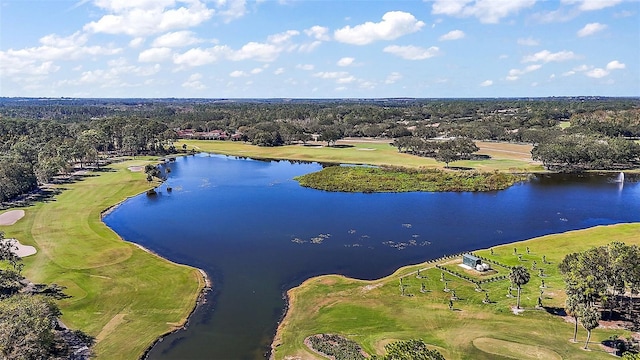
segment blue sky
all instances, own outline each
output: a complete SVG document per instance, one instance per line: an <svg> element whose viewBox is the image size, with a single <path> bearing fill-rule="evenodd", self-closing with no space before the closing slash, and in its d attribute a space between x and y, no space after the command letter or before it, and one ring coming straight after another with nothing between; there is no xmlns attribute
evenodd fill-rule
<svg viewBox="0 0 640 360"><path fill-rule="evenodd" d="M399 1L275 0L246 1L242 0L0 0L0 96L71 97L332 98L428 97L523 97L591 95L608 96L640 96L640 1L618 0L403 0Z"/></svg>

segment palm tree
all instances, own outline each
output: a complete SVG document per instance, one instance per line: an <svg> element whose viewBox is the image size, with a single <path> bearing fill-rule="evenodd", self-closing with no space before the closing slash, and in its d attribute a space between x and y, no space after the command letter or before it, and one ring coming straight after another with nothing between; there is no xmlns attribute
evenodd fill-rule
<svg viewBox="0 0 640 360"><path fill-rule="evenodd" d="M585 343L584 349L588 349L588 345L590 338L592 330L596 328L599 324L600 314L595 307L591 306L587 306L582 309L580 316L580 321L583 327L587 330L588 334L587 339Z"/></svg>
<svg viewBox="0 0 640 360"><path fill-rule="evenodd" d="M582 304L580 303L578 298L574 295L568 294L567 298L565 302L565 312L573 317L575 322L573 340L574 343L577 342L578 320L578 318Z"/></svg>
<svg viewBox="0 0 640 360"><path fill-rule="evenodd" d="M520 309L520 301L521 289L522 285L527 284L530 279L530 275L526 268L521 266L517 266L512 268L510 275L509 273L509 278L513 284L517 286L518 293L517 294L517 309Z"/></svg>

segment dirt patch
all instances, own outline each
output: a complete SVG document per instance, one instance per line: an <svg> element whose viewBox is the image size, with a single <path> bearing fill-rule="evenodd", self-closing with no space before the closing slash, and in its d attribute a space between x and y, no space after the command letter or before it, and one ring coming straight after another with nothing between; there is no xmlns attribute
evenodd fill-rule
<svg viewBox="0 0 640 360"><path fill-rule="evenodd" d="M127 168L129 171L136 172L142 172L144 168L143 166L130 166Z"/></svg>
<svg viewBox="0 0 640 360"><path fill-rule="evenodd" d="M19 220L24 217L25 213L24 210L11 210L0 214L0 225L7 226L13 225L14 224Z"/></svg>
<svg viewBox="0 0 640 360"><path fill-rule="evenodd" d="M120 313L116 315L107 323L96 337L96 343L100 342L102 340L115 330L117 326L123 322L125 317L127 314Z"/></svg>
<svg viewBox="0 0 640 360"><path fill-rule="evenodd" d="M519 309L515 307L511 307L511 312L512 310L513 314L518 315L524 312L525 310L522 308Z"/></svg>
<svg viewBox="0 0 640 360"><path fill-rule="evenodd" d="M362 289L363 292L367 292L380 287L383 286L383 283L376 283L378 284L373 284L364 286Z"/></svg>

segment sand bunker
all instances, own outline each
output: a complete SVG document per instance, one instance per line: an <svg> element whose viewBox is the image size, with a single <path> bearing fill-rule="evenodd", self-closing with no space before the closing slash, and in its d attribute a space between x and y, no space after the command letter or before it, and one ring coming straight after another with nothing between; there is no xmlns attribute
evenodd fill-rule
<svg viewBox="0 0 640 360"><path fill-rule="evenodd" d="M12 250L14 254L21 258L32 255L36 254L37 251L34 246L22 245L18 240L14 239L6 239L3 241L13 243L13 248Z"/></svg>
<svg viewBox="0 0 640 360"><path fill-rule="evenodd" d="M22 218L25 214L24 210L11 210L0 214L0 225L2 225L6 226L15 224L16 222Z"/></svg>
<svg viewBox="0 0 640 360"><path fill-rule="evenodd" d="M142 166L131 166L127 168L129 169L128 170L132 171L133 172L139 172L143 171L144 167Z"/></svg>

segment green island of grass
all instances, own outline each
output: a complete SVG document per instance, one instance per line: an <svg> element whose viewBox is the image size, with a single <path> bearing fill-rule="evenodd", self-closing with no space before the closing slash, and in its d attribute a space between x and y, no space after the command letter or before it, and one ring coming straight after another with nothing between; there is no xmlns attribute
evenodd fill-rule
<svg viewBox="0 0 640 360"><path fill-rule="evenodd" d="M59 305L63 313L62 320L70 329L79 329L96 338L95 354L98 359L125 359L138 358L162 335L183 327L206 283L203 276L198 269L173 263L149 252L134 244L124 241L101 221L102 212L130 197L145 191L157 183L148 184L145 174L127 169L132 166L145 166L151 159L124 162L112 165L99 172L88 173L76 182L56 187L64 190L51 201L43 202L24 208L25 216L12 226L0 226L7 238L17 238L21 243L37 247L37 254L24 258L26 278L37 283L55 283L66 287L65 293L72 297L60 301Z"/></svg>
<svg viewBox="0 0 640 360"><path fill-rule="evenodd" d="M356 192L399 192L422 191L436 192L447 191L493 191L506 189L517 182L525 180L525 176L496 171L492 172L465 171L457 172L425 168L420 169L384 166L379 168L369 167L337 166L329 166L320 171L300 176L295 178L302 186L327 191Z"/></svg>
<svg viewBox="0 0 640 360"><path fill-rule="evenodd" d="M566 296L563 282L557 266L566 254L581 251L615 241L640 245L640 223L604 226L552 235L473 252L494 264L495 272L490 275L497 281L483 281L480 290L471 282L438 269L436 265L482 281L480 275L458 266L460 255L401 268L387 278L371 281L356 280L336 275L314 277L288 292L289 307L272 344L273 359L299 358L322 359L304 344L305 338L319 334L336 334L357 343L369 354L383 354L385 345L398 340L421 339L449 359L607 359L612 356L597 344L614 335L629 337L631 332L620 328L600 327L592 332L590 351L582 350L587 332L581 328L578 332L578 343L571 342L574 325L566 318L553 313L561 312ZM509 280L499 279L509 273L508 267L519 265L530 268L535 260L538 268L544 268L544 277L539 277L537 271L531 271L531 281L523 286L521 304L523 311L514 311L516 299L508 296ZM448 305L452 293L443 291L445 287L456 292L452 311ZM543 308L536 307L539 296L542 300ZM489 303L483 302L486 295L490 299Z"/></svg>

